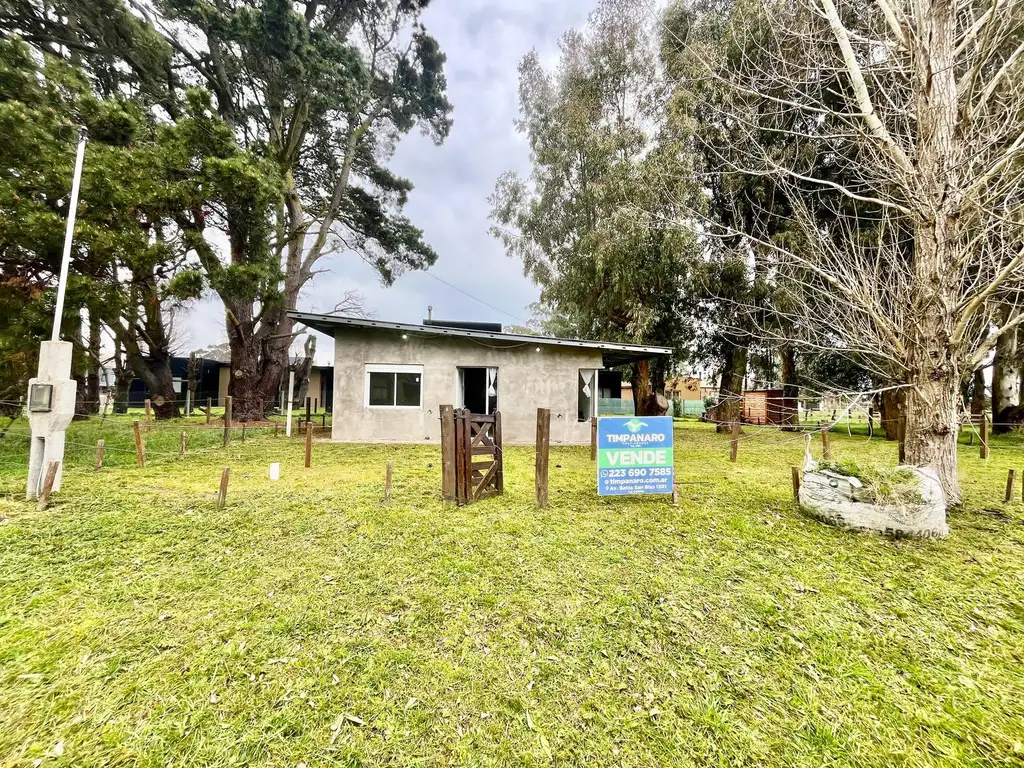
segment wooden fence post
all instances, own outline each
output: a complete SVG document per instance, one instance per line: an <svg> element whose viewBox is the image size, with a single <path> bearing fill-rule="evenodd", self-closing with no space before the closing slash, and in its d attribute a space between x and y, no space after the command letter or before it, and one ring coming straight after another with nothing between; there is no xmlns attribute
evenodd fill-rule
<svg viewBox="0 0 1024 768"><path fill-rule="evenodd" d="M246 439L247 423L246 421L243 421L242 424L241 441L244 443Z"/></svg>
<svg viewBox="0 0 1024 768"><path fill-rule="evenodd" d="M796 466L791 466L791 472L792 486L794 499L799 499L799 491L801 480L801 472L800 468Z"/></svg>
<svg viewBox="0 0 1024 768"><path fill-rule="evenodd" d="M547 507L549 495L548 490L549 448L550 434L550 409L538 407L537 416L536 450L535 457L535 490L537 507Z"/></svg>
<svg viewBox="0 0 1024 768"><path fill-rule="evenodd" d="M827 427L821 431L822 445L823 452L822 457L824 461L832 461L832 456L830 440L830 432Z"/></svg>
<svg viewBox="0 0 1024 768"><path fill-rule="evenodd" d="M442 486L442 498L446 501L455 501L455 446L454 431L455 427L453 406L449 404L441 404L440 408L441 454Z"/></svg>
<svg viewBox="0 0 1024 768"><path fill-rule="evenodd" d="M598 427L597 417L591 417L591 461L597 461Z"/></svg>
<svg viewBox="0 0 1024 768"><path fill-rule="evenodd" d="M313 430L312 424L307 421L306 428L305 453L305 461L304 463L306 468L311 468L312 428Z"/></svg>
<svg viewBox="0 0 1024 768"><path fill-rule="evenodd" d="M187 440L187 436L185 431L183 430L180 436L179 457L184 457L186 450Z"/></svg>
<svg viewBox="0 0 1024 768"><path fill-rule="evenodd" d="M145 403L145 420L147 428L149 428L151 421L151 400L146 398Z"/></svg>
<svg viewBox="0 0 1024 768"><path fill-rule="evenodd" d="M495 446L494 455L494 459L497 463L495 486L498 493L502 494L504 490L503 467L502 428L500 411L494 411L495 420L494 425L493 439Z"/></svg>
<svg viewBox="0 0 1024 768"><path fill-rule="evenodd" d="M61 462L51 461L48 465L41 491L38 498L37 511L41 511L45 509L48 504L59 467Z"/></svg>
<svg viewBox="0 0 1024 768"><path fill-rule="evenodd" d="M736 462L738 458L738 453L740 429L740 423L736 421L732 423L731 431L730 450L730 462Z"/></svg>
<svg viewBox="0 0 1024 768"><path fill-rule="evenodd" d="M989 424L987 415L983 413L981 419L980 452L980 458L986 461L989 457L990 452L989 443Z"/></svg>
<svg viewBox="0 0 1024 768"><path fill-rule="evenodd" d="M99 439L97 442L96 450L95 469L97 472L102 468L105 443L104 439Z"/></svg>
<svg viewBox="0 0 1024 768"><path fill-rule="evenodd" d="M140 422L136 419L133 423L133 427L136 447L138 466L145 467L146 460L145 449L140 427Z"/></svg>
<svg viewBox="0 0 1024 768"><path fill-rule="evenodd" d="M393 462L388 460L386 467L385 478L384 500L389 503L391 499L392 487L392 480Z"/></svg>
<svg viewBox="0 0 1024 768"><path fill-rule="evenodd" d="M464 417L461 421L462 435L460 444L456 443L462 450L462 467L464 473L462 479L464 491L462 498L464 504L469 504L474 502L473 485L473 448L471 411L467 409L463 410Z"/></svg>
<svg viewBox="0 0 1024 768"><path fill-rule="evenodd" d="M1006 482L1004 502L1008 503L1013 501L1015 494L1016 470L1009 468Z"/></svg>
<svg viewBox="0 0 1024 768"><path fill-rule="evenodd" d="M217 504L217 509L220 510L224 508L227 496L229 479L230 467L224 467L222 471Z"/></svg>
<svg viewBox="0 0 1024 768"><path fill-rule="evenodd" d="M225 399L224 429L223 442L223 446L226 447L230 444L231 440L232 414L232 397L228 395Z"/></svg>
<svg viewBox="0 0 1024 768"><path fill-rule="evenodd" d="M212 404L212 398L207 398L206 411L206 423L208 426L211 422Z"/></svg>

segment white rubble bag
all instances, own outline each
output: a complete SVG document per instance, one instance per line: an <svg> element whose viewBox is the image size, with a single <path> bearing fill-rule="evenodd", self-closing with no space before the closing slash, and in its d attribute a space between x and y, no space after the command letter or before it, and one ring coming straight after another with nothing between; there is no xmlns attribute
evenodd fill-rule
<svg viewBox="0 0 1024 768"><path fill-rule="evenodd" d="M820 468L811 456L808 437L798 501L800 508L821 521L843 528L917 537L946 537L948 533L945 499L937 473L932 469L904 465L898 468L911 470L919 480L919 493L924 502L909 504L876 504L859 479Z"/></svg>

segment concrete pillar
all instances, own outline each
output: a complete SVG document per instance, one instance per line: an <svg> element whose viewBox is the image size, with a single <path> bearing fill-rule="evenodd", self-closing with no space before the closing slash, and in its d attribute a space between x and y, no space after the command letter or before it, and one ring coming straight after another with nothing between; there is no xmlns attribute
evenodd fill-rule
<svg viewBox="0 0 1024 768"><path fill-rule="evenodd" d="M62 478L65 441L65 432L74 415L76 399L77 382L71 378L72 343L60 341L46 341L41 343L37 376L29 381L29 420L31 432L31 442L26 499L37 498L49 461L59 462L59 468L53 486L55 492L60 489ZM53 386L49 409L33 409L31 394L34 384Z"/></svg>

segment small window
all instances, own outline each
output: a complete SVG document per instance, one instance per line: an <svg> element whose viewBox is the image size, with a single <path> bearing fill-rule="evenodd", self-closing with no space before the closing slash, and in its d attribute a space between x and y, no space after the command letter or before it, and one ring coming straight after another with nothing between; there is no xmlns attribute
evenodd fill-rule
<svg viewBox="0 0 1024 768"><path fill-rule="evenodd" d="M423 367L418 365L400 365L366 364L366 407L422 408L422 385Z"/></svg>

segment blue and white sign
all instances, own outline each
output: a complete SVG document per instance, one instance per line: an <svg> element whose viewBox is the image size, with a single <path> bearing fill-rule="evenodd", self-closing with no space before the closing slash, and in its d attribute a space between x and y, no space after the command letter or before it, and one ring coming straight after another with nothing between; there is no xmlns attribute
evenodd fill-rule
<svg viewBox="0 0 1024 768"><path fill-rule="evenodd" d="M670 416L657 417L603 417L598 419L598 494L606 495L671 494L673 489L674 470L673 457L673 421Z"/></svg>

